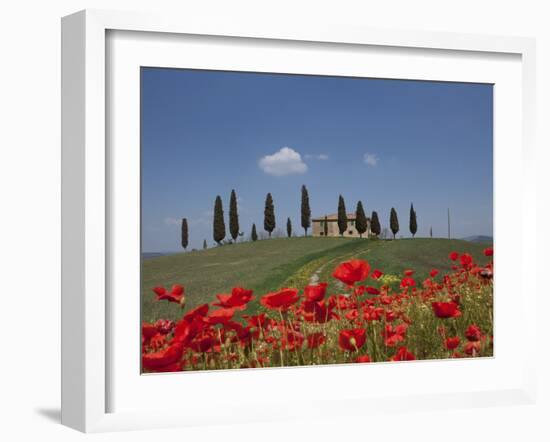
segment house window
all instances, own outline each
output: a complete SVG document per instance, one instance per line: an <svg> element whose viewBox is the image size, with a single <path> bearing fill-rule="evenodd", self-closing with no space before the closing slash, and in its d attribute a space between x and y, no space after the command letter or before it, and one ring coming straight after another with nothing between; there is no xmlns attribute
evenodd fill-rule
<svg viewBox="0 0 550 442"><path fill-rule="evenodd" d="M324 232L320 232L320 236L324 236Z"/></svg>
<svg viewBox="0 0 550 442"><path fill-rule="evenodd" d="M352 232L354 231L350 230L347 232L351 235L354 233Z"/></svg>

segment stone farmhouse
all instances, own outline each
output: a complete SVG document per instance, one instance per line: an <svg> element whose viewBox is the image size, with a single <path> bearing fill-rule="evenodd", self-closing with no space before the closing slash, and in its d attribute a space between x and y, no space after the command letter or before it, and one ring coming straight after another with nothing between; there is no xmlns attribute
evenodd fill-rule
<svg viewBox="0 0 550 442"><path fill-rule="evenodd" d="M336 237L340 236L338 225L338 214L332 214L312 219L312 236L325 236ZM355 224L356 217L355 213L347 213L348 225L344 233L343 237L361 237L356 229ZM370 218L367 218L367 231L363 234L363 238L368 238L370 235Z"/></svg>

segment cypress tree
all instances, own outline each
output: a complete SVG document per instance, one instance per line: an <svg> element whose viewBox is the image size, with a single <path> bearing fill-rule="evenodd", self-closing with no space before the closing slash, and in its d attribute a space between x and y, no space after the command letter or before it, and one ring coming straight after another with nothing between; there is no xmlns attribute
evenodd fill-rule
<svg viewBox="0 0 550 442"><path fill-rule="evenodd" d="M410 213L410 217L409 228L412 235L414 239L414 237L417 231L417 222L416 213L413 207L412 203L411 202Z"/></svg>
<svg viewBox="0 0 550 442"><path fill-rule="evenodd" d="M397 214L394 208L392 206L390 214L390 228L393 234L393 238L395 239L395 235L397 234L399 230L399 226Z"/></svg>
<svg viewBox="0 0 550 442"><path fill-rule="evenodd" d="M434 237L433 236L432 226L431 228L430 226L430 238Z"/></svg>
<svg viewBox="0 0 550 442"><path fill-rule="evenodd" d="M207 249L207 243L206 239L204 239L203 244L203 249Z"/></svg>
<svg viewBox="0 0 550 442"><path fill-rule="evenodd" d="M181 244L185 251L188 245L188 223L186 218L182 218L181 231Z"/></svg>
<svg viewBox="0 0 550 442"><path fill-rule="evenodd" d="M235 242L239 235L239 224L237 206L237 199L236 195L235 190L232 190L230 196L229 219L229 228L231 236Z"/></svg>
<svg viewBox="0 0 550 442"><path fill-rule="evenodd" d="M363 234L367 231L368 223L367 225L367 220L363 207L361 200L357 203L356 212L356 218L355 225L357 230L360 235L361 239Z"/></svg>
<svg viewBox="0 0 550 442"><path fill-rule="evenodd" d="M213 230L213 238L216 243L220 245L226 235L224 218L223 211L222 201L220 196L218 195L215 201L214 211Z"/></svg>
<svg viewBox="0 0 550 442"><path fill-rule="evenodd" d="M269 234L270 238L272 233L276 226L273 200L271 194L272 193L268 193L266 197L264 213L264 228Z"/></svg>
<svg viewBox="0 0 550 442"><path fill-rule="evenodd" d="M343 236L343 235L347 228L348 222L345 204L343 197L340 194L339 198L338 207L338 226L340 235Z"/></svg>
<svg viewBox="0 0 550 442"><path fill-rule="evenodd" d="M377 237L381 234L381 226L380 224L378 215L376 211L373 211L371 217L371 233Z"/></svg>
<svg viewBox="0 0 550 442"><path fill-rule="evenodd" d="M287 235L289 239L292 235L292 227L290 218L287 218L287 227L286 225L287 231Z"/></svg>
<svg viewBox="0 0 550 442"><path fill-rule="evenodd" d="M309 202L309 198L307 189L305 185L303 185L301 191L301 224L305 232L305 236L307 236L307 231L310 226L311 216L311 212Z"/></svg>
<svg viewBox="0 0 550 442"><path fill-rule="evenodd" d="M325 216L323 230L324 228L324 235L325 237L328 236L328 218L329 217Z"/></svg>
<svg viewBox="0 0 550 442"><path fill-rule="evenodd" d="M251 237L252 241L257 241L258 237L256 230L256 228L255 224L253 224L251 233Z"/></svg>

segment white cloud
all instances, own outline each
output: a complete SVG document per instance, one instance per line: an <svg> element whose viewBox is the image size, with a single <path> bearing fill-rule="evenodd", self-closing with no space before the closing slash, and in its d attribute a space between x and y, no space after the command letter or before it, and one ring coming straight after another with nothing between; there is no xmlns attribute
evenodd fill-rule
<svg viewBox="0 0 550 442"><path fill-rule="evenodd" d="M305 159L324 160L328 160L329 158L330 157L326 154L307 154L303 156Z"/></svg>
<svg viewBox="0 0 550 442"><path fill-rule="evenodd" d="M369 153L365 153L363 159L365 164L366 164L369 166L376 166L379 160L377 156L374 154Z"/></svg>
<svg viewBox="0 0 550 442"><path fill-rule="evenodd" d="M164 219L164 223L167 225L171 226L176 225L180 225L181 223L181 219L176 218L172 217L167 217Z"/></svg>
<svg viewBox="0 0 550 442"><path fill-rule="evenodd" d="M259 167L267 174L277 176L282 176L292 174L302 174L307 172L308 168L306 164L302 160L301 154L289 147L283 147L278 151L271 155L267 155L259 160Z"/></svg>

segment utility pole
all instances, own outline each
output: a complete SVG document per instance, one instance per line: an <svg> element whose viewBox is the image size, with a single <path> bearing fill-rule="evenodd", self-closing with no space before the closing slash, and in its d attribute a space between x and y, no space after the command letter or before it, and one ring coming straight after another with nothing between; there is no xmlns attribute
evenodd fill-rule
<svg viewBox="0 0 550 442"><path fill-rule="evenodd" d="M448 207L448 239L451 239L450 221L450 210Z"/></svg>

